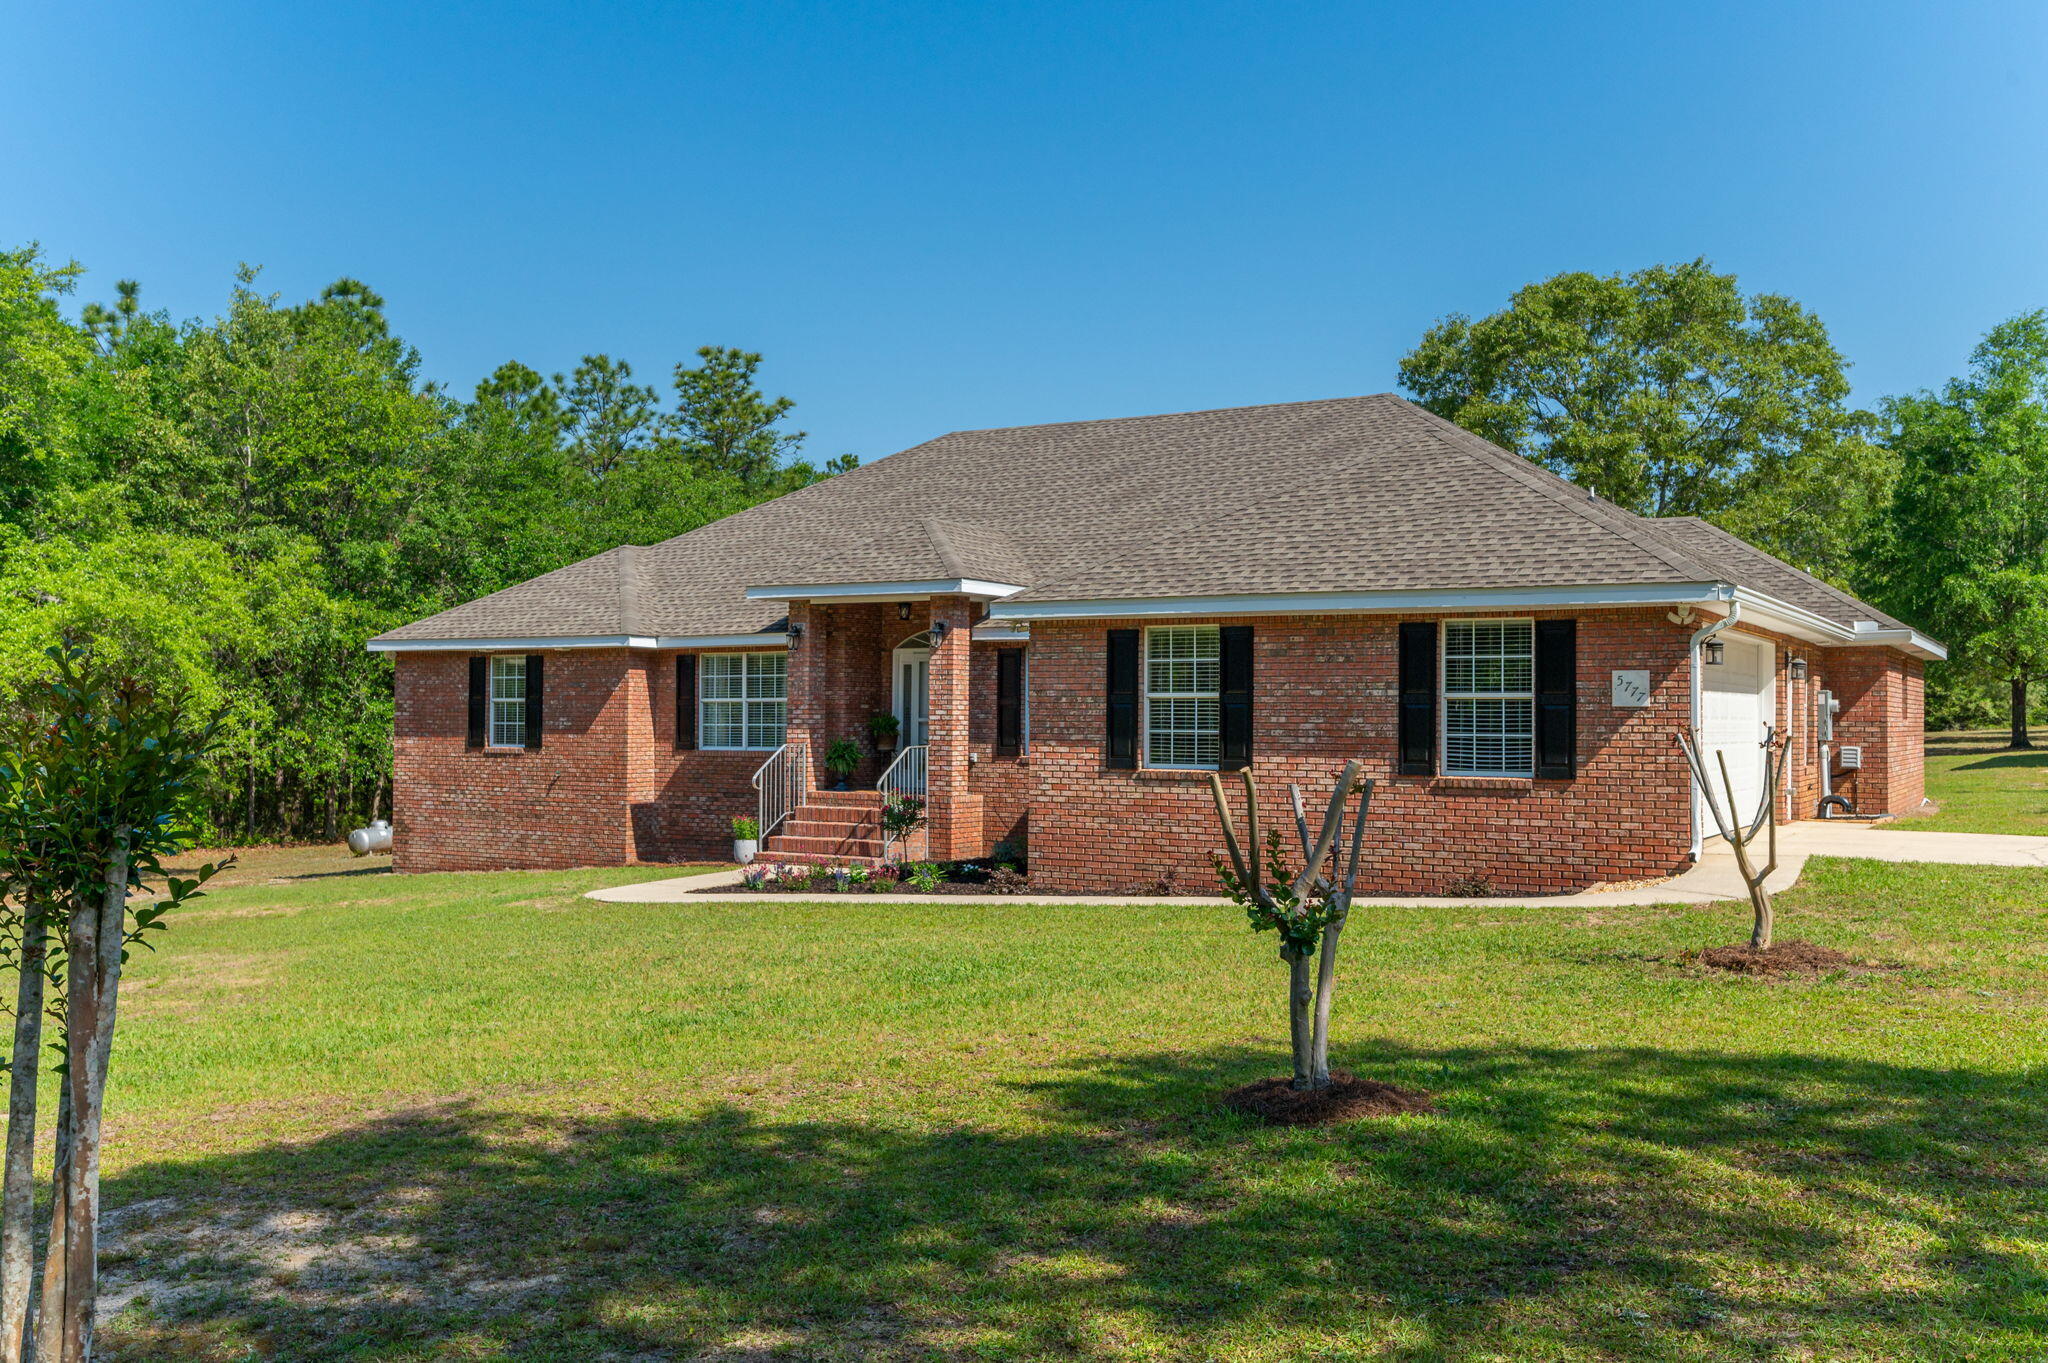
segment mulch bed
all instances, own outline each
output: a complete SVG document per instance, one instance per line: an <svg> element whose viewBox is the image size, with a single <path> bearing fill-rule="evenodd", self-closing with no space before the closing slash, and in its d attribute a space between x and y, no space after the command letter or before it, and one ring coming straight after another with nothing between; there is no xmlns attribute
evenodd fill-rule
<svg viewBox="0 0 2048 1363"><path fill-rule="evenodd" d="M1330 1089L1301 1091L1291 1088L1291 1078L1266 1078L1240 1087L1225 1095L1225 1106L1275 1125L1296 1126L1323 1125L1398 1114L1435 1111L1434 1099L1430 1094L1333 1070Z"/></svg>
<svg viewBox="0 0 2048 1363"><path fill-rule="evenodd" d="M1858 960L1838 950L1797 939L1776 941L1769 949L1760 951L1745 945L1711 948L1685 955L1710 968L1752 976L1777 976L1810 975L1840 970L1860 970L1880 968L1875 963Z"/></svg>

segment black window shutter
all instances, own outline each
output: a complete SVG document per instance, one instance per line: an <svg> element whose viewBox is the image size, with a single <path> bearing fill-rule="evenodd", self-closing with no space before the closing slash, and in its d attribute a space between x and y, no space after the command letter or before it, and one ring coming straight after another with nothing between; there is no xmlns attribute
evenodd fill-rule
<svg viewBox="0 0 2048 1363"><path fill-rule="evenodd" d="M1113 769L1135 769L1138 764L1138 732L1140 657L1140 631L1135 629L1112 629L1107 632L1107 736L1106 767Z"/></svg>
<svg viewBox="0 0 2048 1363"><path fill-rule="evenodd" d="M1577 672L1575 619L1539 620L1535 622L1535 776L1547 779L1572 779L1575 775Z"/></svg>
<svg viewBox="0 0 2048 1363"><path fill-rule="evenodd" d="M1402 622L1399 627L1399 773L1406 775L1433 775L1435 771L1438 686L1438 626L1433 622Z"/></svg>
<svg viewBox="0 0 2048 1363"><path fill-rule="evenodd" d="M544 720L544 654L528 654L526 658L526 716L525 747L535 749L542 747Z"/></svg>
<svg viewBox="0 0 2048 1363"><path fill-rule="evenodd" d="M469 660L469 680L466 747L481 748L485 746L488 690L488 658L482 655L472 655Z"/></svg>
<svg viewBox="0 0 2048 1363"><path fill-rule="evenodd" d="M996 756L1019 756L1021 749L1022 727L1022 676L1023 650L1016 648L1000 649L996 655L996 730L994 750Z"/></svg>
<svg viewBox="0 0 2048 1363"><path fill-rule="evenodd" d="M1219 769L1227 771L1251 766L1253 717L1253 628L1249 626L1227 626L1220 629L1219 706Z"/></svg>
<svg viewBox="0 0 2048 1363"><path fill-rule="evenodd" d="M698 748L698 732L696 696L697 688L697 657L693 654L677 655L675 710L675 749L681 751Z"/></svg>

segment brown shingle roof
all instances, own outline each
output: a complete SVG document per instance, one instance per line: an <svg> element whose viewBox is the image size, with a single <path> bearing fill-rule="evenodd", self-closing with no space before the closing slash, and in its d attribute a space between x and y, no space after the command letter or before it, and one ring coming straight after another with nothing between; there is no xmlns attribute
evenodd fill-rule
<svg viewBox="0 0 2048 1363"><path fill-rule="evenodd" d="M1794 601L1838 621L1884 617L1709 526L1646 521L1393 395L1380 396L952 433L653 546L607 553L390 632L386 641L583 634L726 635L772 628L784 613L777 603L745 599L747 586L978 578L1028 587L1016 600L1038 601L1334 591L1730 582L1799 589Z"/></svg>

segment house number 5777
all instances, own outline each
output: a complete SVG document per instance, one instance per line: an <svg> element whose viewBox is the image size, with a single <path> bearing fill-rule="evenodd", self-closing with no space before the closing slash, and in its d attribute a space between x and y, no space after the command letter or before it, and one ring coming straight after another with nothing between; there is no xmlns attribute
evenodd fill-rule
<svg viewBox="0 0 2048 1363"><path fill-rule="evenodd" d="M1612 673L1612 703L1619 707L1647 707L1650 702L1649 674L1647 670L1617 670Z"/></svg>

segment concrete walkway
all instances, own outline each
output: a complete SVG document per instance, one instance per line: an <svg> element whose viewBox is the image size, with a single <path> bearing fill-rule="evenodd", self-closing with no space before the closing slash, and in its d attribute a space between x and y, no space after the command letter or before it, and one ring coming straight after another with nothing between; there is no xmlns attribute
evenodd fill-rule
<svg viewBox="0 0 2048 1363"><path fill-rule="evenodd" d="M1796 883L1809 856L1830 856L1904 862L1927 862L2048 868L2048 837L1894 831L1859 821L1802 821L1779 830L1779 868L1767 885L1774 893ZM1715 839L1697 864L1676 877L1636 888L1529 897L1360 897L1358 903L1403 906L1615 907L1708 902L1747 898L1732 851ZM933 894L823 895L833 902L885 904L939 904L963 907L1022 904L1135 905L1169 903L1193 906L1229 906L1225 898L1127 895L937 895ZM587 892L586 897L609 902L731 904L788 901L797 897L781 893L706 893L718 887L741 883L738 870L667 879Z"/></svg>

